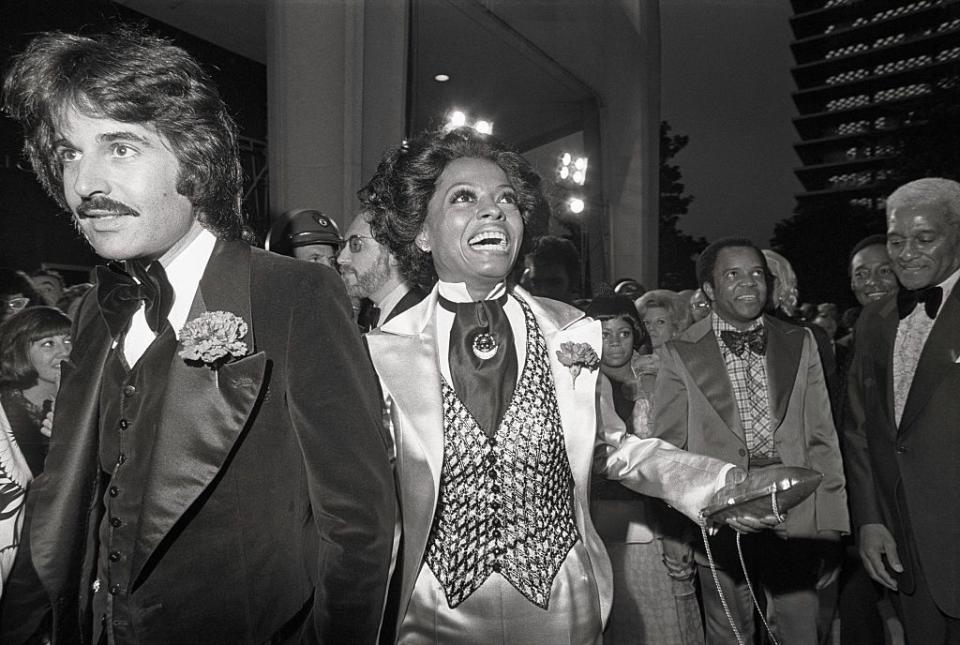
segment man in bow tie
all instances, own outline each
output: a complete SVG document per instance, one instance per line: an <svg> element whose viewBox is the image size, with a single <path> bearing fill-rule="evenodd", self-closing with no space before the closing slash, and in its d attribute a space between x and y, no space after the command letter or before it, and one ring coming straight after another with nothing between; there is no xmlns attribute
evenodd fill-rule
<svg viewBox="0 0 960 645"><path fill-rule="evenodd" d="M817 493L796 507L775 531L758 531L765 526L746 517L734 526L743 533L742 542L751 581L767 592L767 611L781 644L817 644L817 572L825 546L849 530L844 479L838 443L817 346L811 331L764 314L771 277L763 254L749 239L725 238L707 246L697 261L698 282L712 305L712 313L664 346L655 402L654 434L692 452L713 456L753 471L778 464L810 467L825 475ZM753 605L740 567L733 531L721 531L710 543L717 563L720 586L746 642L753 642ZM729 643L731 631L701 543L697 554L706 620L707 643Z"/></svg>
<svg viewBox="0 0 960 645"><path fill-rule="evenodd" d="M849 379L849 412L845 431L853 517L860 534L860 549L868 574L896 593L901 619L910 643L960 643L960 498L957 493L960 476L960 291L955 288L960 272L960 183L946 179L926 178L907 183L892 193L886 203L887 249L901 288L897 294L867 305L857 323L855 353Z"/></svg>
<svg viewBox="0 0 960 645"><path fill-rule="evenodd" d="M48 634L54 643L374 643L377 638L390 562L395 512L394 489L374 376L336 273L242 243L241 178L235 126L209 77L184 49L131 28L91 37L57 33L39 35L16 60L4 83L4 109L24 126L27 154L47 191L72 213L74 224L101 257L115 262L98 270L98 284L82 302L74 322L74 350L64 363L46 472L30 490L21 547L0 608L0 643L40 642Z"/></svg>

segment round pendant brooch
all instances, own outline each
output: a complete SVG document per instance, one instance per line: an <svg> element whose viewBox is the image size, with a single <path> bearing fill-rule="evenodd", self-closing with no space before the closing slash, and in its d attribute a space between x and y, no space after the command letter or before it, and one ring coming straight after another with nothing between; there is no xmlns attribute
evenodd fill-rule
<svg viewBox="0 0 960 645"><path fill-rule="evenodd" d="M482 360L487 360L496 355L499 346L495 337L487 332L481 332L474 337L472 345L472 350L475 355Z"/></svg>

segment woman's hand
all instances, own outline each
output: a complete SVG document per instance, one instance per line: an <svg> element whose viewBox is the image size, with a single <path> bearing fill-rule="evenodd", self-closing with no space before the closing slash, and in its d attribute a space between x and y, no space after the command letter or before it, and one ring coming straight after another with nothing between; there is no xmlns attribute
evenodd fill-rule
<svg viewBox="0 0 960 645"><path fill-rule="evenodd" d="M52 436L54 409L54 403L51 401L50 410L45 415L41 423L40 432L48 438Z"/></svg>

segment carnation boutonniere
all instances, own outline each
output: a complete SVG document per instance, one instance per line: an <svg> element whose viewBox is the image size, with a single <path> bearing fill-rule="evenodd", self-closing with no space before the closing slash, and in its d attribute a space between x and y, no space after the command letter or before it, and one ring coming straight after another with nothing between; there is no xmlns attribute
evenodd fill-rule
<svg viewBox="0 0 960 645"><path fill-rule="evenodd" d="M248 345L241 340L248 334L248 324L240 317L225 311L206 312L187 322L180 332L180 340L182 347L179 354L185 361L202 363L214 368L216 368L232 359L244 357L248 351Z"/></svg>
<svg viewBox="0 0 960 645"><path fill-rule="evenodd" d="M591 371L595 371L600 366L600 360L597 354L590 344L586 343L563 342L560 346L556 353L558 359L561 364L569 368L572 378L572 383L574 388L576 379L584 367Z"/></svg>

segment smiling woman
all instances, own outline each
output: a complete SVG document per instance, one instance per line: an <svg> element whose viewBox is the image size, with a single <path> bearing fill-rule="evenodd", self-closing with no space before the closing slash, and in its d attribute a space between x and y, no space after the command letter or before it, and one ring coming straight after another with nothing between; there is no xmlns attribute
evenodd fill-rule
<svg viewBox="0 0 960 645"><path fill-rule="evenodd" d="M34 477L41 472L49 441L40 431L44 415L51 409L59 387L60 363L68 358L72 345L70 337L71 321L63 314L53 307L29 307L11 317L0 326L0 401L11 424L13 435Z"/></svg>
<svg viewBox="0 0 960 645"><path fill-rule="evenodd" d="M427 133L388 153L362 194L374 238L389 246L408 282L438 282L426 299L366 335L397 448L396 463L404 536L398 582L397 615L388 616L384 631L395 629L397 643L599 643L611 600L610 561L590 516L588 493L596 444L629 451L614 462L623 479L635 478L644 492L666 497L693 517L727 476L724 463L675 450L664 442L627 435L613 406L609 383L597 375L603 343L601 324L566 303L535 297L509 280L530 214L543 202L539 178L526 160L487 135L464 129Z"/></svg>
<svg viewBox="0 0 960 645"><path fill-rule="evenodd" d="M43 428L44 418L51 409L59 386L60 363L70 355L70 320L57 309L50 307L29 307L15 314L0 324L0 595L16 554L21 527L21 512L29 483L42 472L50 439Z"/></svg>

